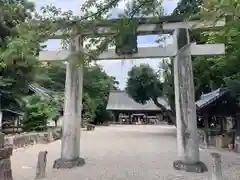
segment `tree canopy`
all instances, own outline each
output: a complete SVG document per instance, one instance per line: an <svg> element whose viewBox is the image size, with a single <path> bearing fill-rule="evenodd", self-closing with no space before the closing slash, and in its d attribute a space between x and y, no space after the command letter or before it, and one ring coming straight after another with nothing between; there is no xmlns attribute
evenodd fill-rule
<svg viewBox="0 0 240 180"><path fill-rule="evenodd" d="M127 82L126 91L135 101L139 103L144 104L148 101L151 100L154 102L157 107L159 107L162 112L167 114L171 121L175 123L175 117L174 111L169 111L165 106L160 103L159 104L158 98L160 97L167 98L164 93L163 88L163 83L160 78L159 74L154 71L148 64L142 64L139 66L133 66L129 72L128 73L128 77Z"/></svg>
<svg viewBox="0 0 240 180"><path fill-rule="evenodd" d="M64 32L64 42L68 42L70 35L68 32L63 30L63 25L65 28L67 23L68 24L70 31L77 28L80 30L81 22L79 18L73 16L71 11L64 12L56 7L49 5L42 8L40 13L37 13L34 8L34 4L26 0L20 1L2 0L0 9L4 12L3 16L3 20L0 25L1 30L0 37L0 58L1 68L0 89L5 98L0 98L7 103L0 102L5 108L10 105L9 96L16 105L17 101L28 91L28 85L33 82L36 82L49 89L63 97L64 86L65 82L65 65L62 63L58 63L52 66L40 64L37 60L39 51L45 46L40 46L40 43L45 42L48 38L51 35L61 28ZM84 84L83 107L83 116L89 119L93 122L98 121L108 120L110 114L106 112L105 108L107 101L109 91L117 88L118 83L115 78L107 75L99 65L90 65L93 58L91 53L89 56L85 55L78 57L80 63L84 63ZM27 107L34 107L30 105L32 101L30 101L23 108L27 111ZM39 99L39 108L42 103L40 102L39 98L32 97L35 103ZM75 20L79 20L79 25L72 23ZM29 120L30 118L25 118Z"/></svg>
<svg viewBox="0 0 240 180"><path fill-rule="evenodd" d="M144 104L147 101L151 99L155 101L157 101L156 97L160 97L162 94L162 83L161 83L157 74L148 64L142 64L139 66L133 66L129 72L128 73L128 77L127 82L126 91L136 102Z"/></svg>
<svg viewBox="0 0 240 180"><path fill-rule="evenodd" d="M34 5L26 0L17 1L5 0L0 0L0 9L4 11L0 25L1 30L0 35L0 59L1 75L0 83L1 94L14 96L20 94L25 90L28 83L35 80L39 64L36 62L38 53L41 48L40 43L45 41L58 30L62 30L64 42L68 42L72 35L70 32L77 30L81 32L90 28L94 29L99 20L107 20L111 15L111 10L119 5L120 0L102 1L93 2L92 0L87 0L80 9L84 14L80 17L74 16L71 10L66 12L53 6L49 5L41 9L41 13L37 13L34 9ZM227 25L219 31L203 32L197 35L197 42L216 43L226 43L226 55L215 57L201 57L193 58L193 63L194 79L197 99L201 93L208 92L218 87L223 86L228 88L237 99L240 91L239 85L240 77L238 70L240 65L239 60L240 53L239 46L240 31L239 14L240 3L238 1L226 0L221 1L213 0L182 0L172 14L177 15L181 14L188 17L199 13L200 17L205 20L217 20L227 15ZM97 98L100 96L105 97L110 88L114 88L114 79L104 75L103 71L96 66L89 66L98 54L105 50L107 47L123 37L124 43L128 42L128 38L129 32L136 28L137 22L133 20L128 20L137 17L144 17L153 16L157 18L163 14L163 6L161 0L139 0L135 1L128 1L124 10L120 16L122 20L119 22L114 22L111 28L117 32L104 38L92 38L86 46L89 51L80 53L76 59L78 63L83 63L87 68L86 77L84 81L86 94L84 94L84 101L88 102L84 109L91 107L96 110L100 105L103 99ZM163 94L168 98L171 107L173 107L174 97L172 66L172 63L167 63L164 69L164 81L160 82L158 74L152 72L150 68L144 68L136 69L130 73L132 83L135 84L135 88L128 86L127 91L133 96L135 100L142 103L148 99L153 99L157 105L157 97ZM45 86L57 90L63 90L63 82L64 71L63 64L55 69L44 67L46 80L37 80ZM134 80L138 77L144 78L142 84ZM96 88L104 92L97 96ZM147 77L152 78L149 82L146 82ZM139 98L136 94L140 94L143 97ZM133 90L140 89L137 93ZM159 87L159 91L156 91L156 87ZM92 50L93 46L98 48ZM91 23L89 28L89 20ZM96 36L98 32L94 32ZM57 82L53 86L53 82Z"/></svg>
<svg viewBox="0 0 240 180"><path fill-rule="evenodd" d="M179 2L177 6L172 13L172 15L185 15L183 16L188 17L194 14L195 14L199 13L200 9L200 7L202 4L203 0L183 0L179 1Z"/></svg>
<svg viewBox="0 0 240 180"><path fill-rule="evenodd" d="M224 56L208 57L196 57L192 58L193 64L195 91L196 100L200 98L201 94L210 92L220 87L226 87L235 98L239 98L240 92L240 82L238 69L240 64L239 57L239 51L240 53L239 44L240 33L239 24L239 11L234 10L236 6L238 10L240 2L225 0L220 2L212 0L208 1L181 0L172 15L177 15L181 14L189 17L199 13L204 20L219 20L227 14L227 19L226 26L219 31L202 32L194 36L196 38L191 40L198 42L211 43L224 43L226 46L226 53ZM162 78L165 80L162 83L162 88L159 88L159 93L163 94L167 98L172 110L174 111L175 102L174 101L174 89L173 84L174 82L172 62L168 61L164 61L164 66L160 66L159 72L163 70ZM140 93L138 86L133 87L130 88L135 92L128 91L130 95L140 103L139 99L146 100L145 96ZM147 84L150 77L145 79L135 78L139 84ZM152 94L149 88L144 88L145 94ZM145 73L138 67L140 74L139 76L143 76ZM156 73L154 79L160 79ZM134 77L130 74L129 75L129 80Z"/></svg>
<svg viewBox="0 0 240 180"><path fill-rule="evenodd" d="M15 49L16 45L21 46L25 46L19 42L12 42L11 39L16 38L23 35L17 30L20 25L24 23L33 16L31 15L34 10L34 4L26 0L19 1L5 0L0 0L1 21L0 24L0 93L2 97L0 103L3 106L0 108L11 108L12 104L18 104L21 100L21 95L25 92L29 82L33 81L34 77L34 72L36 68L37 64L37 59L36 54L39 46L27 46L32 51L27 54L23 56L21 51L19 49ZM6 53L11 49L11 54L7 55ZM15 110L20 107L15 106ZM8 103L12 101L14 103Z"/></svg>
<svg viewBox="0 0 240 180"><path fill-rule="evenodd" d="M83 118L93 123L99 123L110 119L110 114L106 111L106 107L108 99L109 92L118 88L118 83L115 78L110 76L105 73L101 66L96 64L94 65L90 65L84 68L83 92ZM42 86L57 93L61 94L62 97L64 93L65 81L65 75L66 71L64 63L60 62L42 66L38 73L39 74L38 78L36 82Z"/></svg>

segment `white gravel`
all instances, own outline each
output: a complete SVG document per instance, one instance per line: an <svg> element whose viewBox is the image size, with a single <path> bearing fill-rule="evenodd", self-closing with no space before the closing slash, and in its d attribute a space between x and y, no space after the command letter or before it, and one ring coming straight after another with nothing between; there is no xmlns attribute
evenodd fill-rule
<svg viewBox="0 0 240 180"><path fill-rule="evenodd" d="M177 160L176 145L176 130L174 127L165 125L156 126L146 125L123 125L121 126L96 127L95 131L90 132L84 131L82 132L81 143L81 157L85 157L86 163L83 167L76 168L69 170L52 170L53 161L60 157L60 141L44 145L37 145L25 149L15 150L12 159L12 165L14 180L33 180L34 178L38 152L42 150L48 150L47 180L68 180L66 179L74 180L211 180L211 157L208 153L211 151L201 150L201 160L205 162L209 168L209 172L201 174L190 173L174 170L172 166L173 161ZM221 152L223 156L223 160L224 176L226 180L240 180L240 156L236 154L227 152Z"/></svg>

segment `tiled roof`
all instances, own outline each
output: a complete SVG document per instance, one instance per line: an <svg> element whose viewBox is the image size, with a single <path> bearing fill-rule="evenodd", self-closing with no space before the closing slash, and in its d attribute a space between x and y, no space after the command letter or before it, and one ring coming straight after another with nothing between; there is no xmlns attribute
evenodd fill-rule
<svg viewBox="0 0 240 180"><path fill-rule="evenodd" d="M29 87L30 90L34 92L39 94L40 95L50 97L52 96L51 93L52 95L51 91L37 84L30 84Z"/></svg>
<svg viewBox="0 0 240 180"><path fill-rule="evenodd" d="M111 91L109 95L108 103L106 109L109 110L151 110L149 111L157 110L161 110L152 102L154 101L147 101L147 103L145 104L141 104L134 101L126 92L122 91ZM168 109L170 109L170 108L167 102L163 98L159 98L158 101L159 103L163 105Z"/></svg>
<svg viewBox="0 0 240 180"><path fill-rule="evenodd" d="M196 101L196 104L198 108L202 108L205 107L211 103L215 101L221 97L228 92L222 88L220 88L216 90L206 94L201 95L200 100Z"/></svg>
<svg viewBox="0 0 240 180"><path fill-rule="evenodd" d="M35 83L36 84L31 84L29 85L29 89L33 92L37 93L42 96L55 98L62 97L64 96L64 92L59 92L53 91L49 89L45 88L44 87L39 85Z"/></svg>
<svg viewBox="0 0 240 180"><path fill-rule="evenodd" d="M22 116L23 114L23 112L16 111L11 109L2 109L3 112L10 112L10 113Z"/></svg>

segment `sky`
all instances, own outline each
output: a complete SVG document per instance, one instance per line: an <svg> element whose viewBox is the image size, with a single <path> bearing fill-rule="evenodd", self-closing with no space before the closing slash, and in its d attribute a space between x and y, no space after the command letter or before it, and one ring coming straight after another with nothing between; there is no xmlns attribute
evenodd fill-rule
<svg viewBox="0 0 240 180"><path fill-rule="evenodd" d="M135 60L127 60L123 61L119 60L113 60L99 61L98 63L102 65L103 68L107 74L115 77L119 82L119 87L120 89L124 89L126 84L128 71L130 70L132 66L141 64L142 63L146 63L150 65L153 69L157 70L157 66L158 67L161 60L159 59L137 59ZM75 15L79 15L81 14L80 9L81 4L85 1L83 0L71 0L65 1L67 0L31 0L35 2L37 10L40 10L41 7L50 4L52 4L57 7L62 9L63 11L72 10L74 14ZM138 37L138 47L146 47L157 46L156 42L157 36L153 35L149 36L142 36ZM178 0L164 0L163 4L164 8L164 14L168 14L172 12L173 10L177 5ZM56 50L60 48L61 48L60 41L61 40L49 40L47 44L47 50ZM122 0L122 2L120 3L118 8L114 8L112 12L113 16L117 16L121 11L124 7L124 5L127 0Z"/></svg>

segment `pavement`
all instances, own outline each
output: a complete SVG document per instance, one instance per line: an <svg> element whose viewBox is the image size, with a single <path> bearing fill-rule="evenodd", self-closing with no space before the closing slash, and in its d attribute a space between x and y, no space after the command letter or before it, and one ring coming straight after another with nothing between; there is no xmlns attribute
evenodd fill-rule
<svg viewBox="0 0 240 180"><path fill-rule="evenodd" d="M176 128L172 126L162 125L115 125L117 126L96 127L94 131L83 131L81 135L80 156L86 159L86 163L84 166L67 170L60 170L52 169L53 161L60 157L60 140L49 144L40 144L22 149L15 150L11 158L12 162L12 167L14 180L34 180L36 170L37 158L39 151L48 151L47 160L47 171L45 180L65 180L69 179L74 180L211 180L212 166L212 159L209 152L217 152L222 155L224 180L240 180L240 155L231 152L223 151L218 151L213 149L207 150L200 150L200 158L207 166L210 171L198 174L174 170L172 164L174 160L177 160L176 139Z"/></svg>

